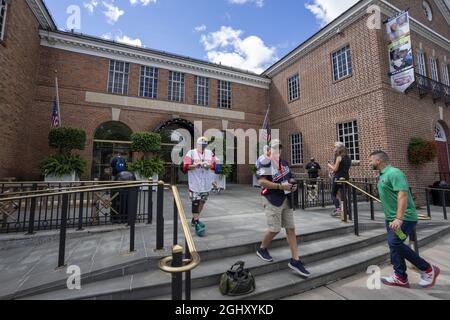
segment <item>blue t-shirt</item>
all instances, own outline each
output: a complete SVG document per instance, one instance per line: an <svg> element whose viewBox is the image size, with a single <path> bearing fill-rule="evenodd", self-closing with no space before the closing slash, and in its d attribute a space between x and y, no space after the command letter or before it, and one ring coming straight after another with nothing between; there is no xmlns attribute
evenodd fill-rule
<svg viewBox="0 0 450 320"><path fill-rule="evenodd" d="M260 160L256 163L257 175L258 179L262 178L266 178L268 181L280 184L288 181L292 178L292 174L286 161L280 159L280 165L279 163L280 170L277 170L274 165L273 161L270 162L270 165L262 165ZM261 194L274 206L281 207L286 199L288 199L289 206L292 208L290 199L291 199L292 194L286 195L283 190L279 190L262 188Z"/></svg>

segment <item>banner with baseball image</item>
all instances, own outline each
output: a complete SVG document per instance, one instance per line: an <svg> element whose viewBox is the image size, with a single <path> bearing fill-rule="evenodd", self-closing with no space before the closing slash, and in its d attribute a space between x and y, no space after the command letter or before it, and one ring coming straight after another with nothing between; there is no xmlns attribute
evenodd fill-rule
<svg viewBox="0 0 450 320"><path fill-rule="evenodd" d="M388 19L385 23L389 38L388 48L389 52L389 75L391 78L391 83L393 88L398 91L403 92L415 81L412 49L410 31L410 21L409 14L407 11L401 13L395 17Z"/></svg>

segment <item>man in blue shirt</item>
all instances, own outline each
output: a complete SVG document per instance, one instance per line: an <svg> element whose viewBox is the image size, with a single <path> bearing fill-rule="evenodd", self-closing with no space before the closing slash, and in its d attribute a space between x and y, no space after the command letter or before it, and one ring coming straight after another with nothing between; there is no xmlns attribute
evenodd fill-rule
<svg viewBox="0 0 450 320"><path fill-rule="evenodd" d="M291 252L292 258L288 266L303 277L309 277L310 274L299 259L293 211L290 200L292 193L297 190L297 185L290 182L292 175L286 161L282 160L280 156L282 146L279 140L273 140L270 145L270 158L267 162L259 160L257 163L257 174L262 190L262 194L264 209L267 221L268 229L260 247L257 252L258 257L267 262L274 262L273 258L269 255L268 247L276 235L280 232L282 228L286 228L287 239Z"/></svg>

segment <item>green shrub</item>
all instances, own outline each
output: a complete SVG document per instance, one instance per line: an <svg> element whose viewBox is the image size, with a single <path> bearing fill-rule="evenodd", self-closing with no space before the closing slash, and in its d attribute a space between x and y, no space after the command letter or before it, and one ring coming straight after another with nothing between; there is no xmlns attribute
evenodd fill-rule
<svg viewBox="0 0 450 320"><path fill-rule="evenodd" d="M222 164L222 168L223 172L222 175L226 176L224 177L229 177L231 175L232 171L232 166L227 164Z"/></svg>
<svg viewBox="0 0 450 320"><path fill-rule="evenodd" d="M156 133L144 132L134 133L131 135L132 145L132 150L135 152L141 152L145 153L150 152L156 152L161 150L161 135Z"/></svg>
<svg viewBox="0 0 450 320"><path fill-rule="evenodd" d="M165 172L165 163L160 157L156 157L151 159L144 159L138 160L127 165L128 170L139 174L147 179L151 178L153 175L158 174L159 177L163 176Z"/></svg>
<svg viewBox="0 0 450 320"><path fill-rule="evenodd" d="M84 150L86 142L86 134L84 130L76 128L67 127L51 128L48 137L50 147L58 148L61 153L70 153L71 150L75 149L80 150Z"/></svg>
<svg viewBox="0 0 450 320"><path fill-rule="evenodd" d="M255 175L257 171L256 165L250 165L250 170L253 175Z"/></svg>
<svg viewBox="0 0 450 320"><path fill-rule="evenodd" d="M415 165L422 165L435 160L437 156L437 146L435 141L427 141L421 138L412 138L410 143L408 147L408 158L410 162Z"/></svg>
<svg viewBox="0 0 450 320"><path fill-rule="evenodd" d="M53 155L46 159L40 163L40 169L43 175L59 177L72 174L75 170L76 176L80 177L84 174L86 167L86 161L78 155L69 155L66 154L62 155Z"/></svg>

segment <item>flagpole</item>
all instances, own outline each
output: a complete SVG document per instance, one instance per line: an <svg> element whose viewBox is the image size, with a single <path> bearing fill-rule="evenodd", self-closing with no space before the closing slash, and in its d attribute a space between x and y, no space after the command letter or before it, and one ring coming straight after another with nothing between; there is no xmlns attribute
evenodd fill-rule
<svg viewBox="0 0 450 320"><path fill-rule="evenodd" d="M58 83L58 79L57 74L58 76L58 72L59 71L55 70L55 80L56 94L56 98L58 110L59 123L59 127L60 127L62 122L61 121L61 114L60 107L59 92Z"/></svg>

